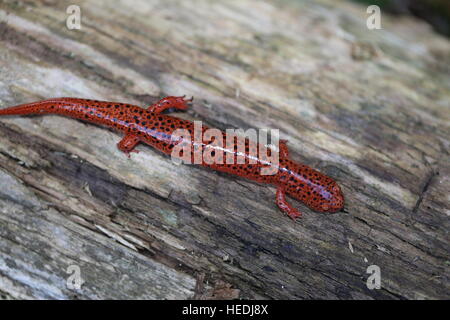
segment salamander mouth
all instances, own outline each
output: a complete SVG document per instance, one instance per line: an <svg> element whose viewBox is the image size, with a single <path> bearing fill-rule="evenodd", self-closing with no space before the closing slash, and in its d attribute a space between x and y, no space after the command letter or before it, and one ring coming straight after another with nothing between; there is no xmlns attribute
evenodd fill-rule
<svg viewBox="0 0 450 320"><path fill-rule="evenodd" d="M343 205L338 205L334 207L332 207L328 210L325 212L333 213L341 211L343 209Z"/></svg>
<svg viewBox="0 0 450 320"><path fill-rule="evenodd" d="M344 198L341 192L340 194L336 195L333 196L333 199L330 199L329 202L316 206L313 206L313 209L324 212L333 213L338 212L342 210L344 206Z"/></svg>
<svg viewBox="0 0 450 320"><path fill-rule="evenodd" d="M341 211L343 209L344 205L344 199L342 195L337 200L333 201L329 204L327 204L328 208L325 210L324 211L332 213Z"/></svg>

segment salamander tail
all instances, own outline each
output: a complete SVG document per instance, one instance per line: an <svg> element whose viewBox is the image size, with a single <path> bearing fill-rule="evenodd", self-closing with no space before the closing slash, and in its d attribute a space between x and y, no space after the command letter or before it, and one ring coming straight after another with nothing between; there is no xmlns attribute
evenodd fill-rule
<svg viewBox="0 0 450 320"><path fill-rule="evenodd" d="M59 99L54 99L41 101L28 104L24 104L6 108L4 109L0 109L0 116L15 115L23 115L56 113L59 104L64 101L65 98L57 98Z"/></svg>

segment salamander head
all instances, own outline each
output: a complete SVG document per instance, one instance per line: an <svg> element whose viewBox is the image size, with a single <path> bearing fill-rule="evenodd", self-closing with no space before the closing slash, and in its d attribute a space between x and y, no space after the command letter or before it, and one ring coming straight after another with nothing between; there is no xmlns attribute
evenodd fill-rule
<svg viewBox="0 0 450 320"><path fill-rule="evenodd" d="M307 203L311 208L318 211L327 212L337 212L343 209L344 203L344 197L340 188L337 183L333 181L331 184L324 186L320 186L318 192L320 200L316 202L312 201L311 203Z"/></svg>
<svg viewBox="0 0 450 320"><path fill-rule="evenodd" d="M338 184L331 178L307 166L294 163L290 163L290 167L289 174L284 184L286 192L291 196L301 201L313 210L323 212L337 212L344 208L344 197Z"/></svg>

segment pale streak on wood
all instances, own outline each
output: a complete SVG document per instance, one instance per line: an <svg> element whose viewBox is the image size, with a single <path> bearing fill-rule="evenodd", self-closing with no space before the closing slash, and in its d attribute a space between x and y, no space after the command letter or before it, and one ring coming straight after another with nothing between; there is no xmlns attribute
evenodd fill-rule
<svg viewBox="0 0 450 320"><path fill-rule="evenodd" d="M91 47L83 44L57 35L41 25L12 14L7 15L5 11L0 10L0 20L6 20L8 24L14 27L15 29L28 34L33 37L45 39L46 43L51 46L62 51L69 51L73 54L90 61L95 64L100 64L104 67L114 72L113 75L118 78L122 77L135 83L132 92L138 94L145 94L158 95L159 92L155 83L143 77L138 73L126 68L121 67L115 63L107 56L96 51Z"/></svg>
<svg viewBox="0 0 450 320"><path fill-rule="evenodd" d="M96 229L97 227L98 229L109 237L113 239L127 247L135 251L137 251L137 248L129 242L127 241L122 237L115 233L110 231L103 227L99 225L95 225Z"/></svg>

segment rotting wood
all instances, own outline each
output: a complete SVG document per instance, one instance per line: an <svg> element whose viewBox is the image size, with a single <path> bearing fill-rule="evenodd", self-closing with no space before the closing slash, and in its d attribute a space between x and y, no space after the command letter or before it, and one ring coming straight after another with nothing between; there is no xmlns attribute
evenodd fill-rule
<svg viewBox="0 0 450 320"><path fill-rule="evenodd" d="M121 136L106 129L55 116L0 119L0 298L111 298L174 299L223 297L291 299L318 298L359 299L363 298L412 299L449 298L449 221L450 159L449 154L450 42L419 21L407 19L396 21L383 14L383 30L367 31L365 8L339 1L292 2L240 1L197 1L194 7L187 1L133 1L133 5L106 1L81 1L82 30L65 29L66 9L72 2L3 1L0 5L0 108L61 95L126 102L145 106L165 95L193 95L196 99L192 109L178 116L202 121L216 128L277 128L289 142L291 157L321 170L341 183L346 197L346 212L328 215L311 212L298 202L289 200L306 214L296 223L281 214L274 203L275 189L195 166L175 165L169 158L143 145L129 160L115 148ZM368 290L366 268L373 263L381 267L382 289ZM84 282L80 291L67 288L68 266L79 265Z"/></svg>

